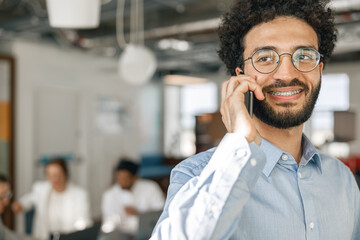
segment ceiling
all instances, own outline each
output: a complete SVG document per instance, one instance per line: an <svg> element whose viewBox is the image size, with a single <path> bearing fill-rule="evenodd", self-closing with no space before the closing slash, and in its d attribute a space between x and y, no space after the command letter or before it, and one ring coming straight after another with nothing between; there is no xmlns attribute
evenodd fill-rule
<svg viewBox="0 0 360 240"><path fill-rule="evenodd" d="M218 45L216 31L219 20L219 16L231 6L232 0L144 0L144 28L145 44L154 51L158 60L158 74L177 73L192 74L218 71L222 65L216 54ZM122 50L117 44L116 35L116 18L117 0L101 0L101 22L99 28L88 30L80 30L58 29L50 27L47 15L45 0L0 0L0 39L6 39L21 38L52 42L62 47L75 49L98 55L113 57L118 57ZM360 0L333 0L332 3L337 13L336 20L339 32L339 40L332 62L360 60ZM126 0L125 5L124 30L126 39L128 39L129 31L130 0Z"/></svg>

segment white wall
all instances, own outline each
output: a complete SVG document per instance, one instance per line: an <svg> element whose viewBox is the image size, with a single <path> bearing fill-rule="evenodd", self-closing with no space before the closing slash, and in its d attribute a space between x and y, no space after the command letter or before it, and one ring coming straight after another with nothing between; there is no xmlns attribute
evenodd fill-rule
<svg viewBox="0 0 360 240"><path fill-rule="evenodd" d="M357 116L356 117L356 141L350 142L350 154L360 154L360 93L359 95L360 89L360 62L349 62L351 63L332 64L328 64L325 68L324 74L335 73L344 73L348 74L350 81L349 87L350 89L350 109L356 112Z"/></svg>
<svg viewBox="0 0 360 240"><path fill-rule="evenodd" d="M91 197L91 208L93 217L100 217L100 208L101 194L110 185L112 169L120 156L124 155L135 158L139 157L138 129L136 125L137 89L124 83L119 79L116 69L117 63L115 59L97 57L77 51L59 48L50 44L17 41L10 43L2 44L1 48L15 57L16 61L16 161L16 195L20 196L29 191L33 181L43 178L43 167L36 163L41 154L63 151L67 149L73 150L81 158L80 163L71 163L72 180L87 189ZM96 105L99 96L113 97L125 101L130 119L121 134L111 135L105 135L96 130L95 121ZM46 129L59 127L51 135L40 130L44 127ZM72 117L60 115L68 111L75 113ZM64 137L69 136L71 144L65 144ZM72 126L70 131L64 124L63 120ZM60 117L52 118L48 115L58 113ZM58 120L56 126L47 119ZM68 103L70 111L65 107ZM68 131L63 135L61 131ZM60 136L54 138L54 134ZM54 104L57 100L59 104Z"/></svg>

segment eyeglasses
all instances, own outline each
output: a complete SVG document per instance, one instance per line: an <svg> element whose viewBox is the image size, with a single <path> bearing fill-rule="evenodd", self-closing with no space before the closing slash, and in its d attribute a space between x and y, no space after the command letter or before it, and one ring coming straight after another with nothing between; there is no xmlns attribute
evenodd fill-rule
<svg viewBox="0 0 360 240"><path fill-rule="evenodd" d="M10 200L12 196L12 192L10 191L5 194L3 195L0 195L0 201L9 200Z"/></svg>
<svg viewBox="0 0 360 240"><path fill-rule="evenodd" d="M303 72L309 72L315 69L318 65L322 56L318 51L312 48L298 48L293 54L287 53L283 53L279 55L275 50L267 48L263 48L258 50L250 57L243 61L251 60L253 66L259 73L268 74L274 72L278 68L280 61L280 56L287 55L291 56L292 61L293 65L298 71Z"/></svg>

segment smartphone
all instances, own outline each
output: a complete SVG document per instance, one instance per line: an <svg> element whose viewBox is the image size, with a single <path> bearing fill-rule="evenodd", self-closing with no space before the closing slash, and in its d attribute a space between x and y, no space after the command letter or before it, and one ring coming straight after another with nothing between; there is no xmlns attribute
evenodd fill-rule
<svg viewBox="0 0 360 240"><path fill-rule="evenodd" d="M249 91L244 94L245 98L245 105L248 111L251 118L252 118L253 114L253 92L251 91ZM244 74L244 72L240 72L239 74Z"/></svg>
<svg viewBox="0 0 360 240"><path fill-rule="evenodd" d="M252 118L253 114L253 92L251 91L249 91L244 94L245 98L245 105L248 111L251 118Z"/></svg>

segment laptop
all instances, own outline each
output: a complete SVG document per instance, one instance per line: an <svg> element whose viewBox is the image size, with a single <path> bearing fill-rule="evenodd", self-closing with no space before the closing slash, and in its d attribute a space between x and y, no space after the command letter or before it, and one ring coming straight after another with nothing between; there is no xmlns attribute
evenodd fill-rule
<svg viewBox="0 0 360 240"><path fill-rule="evenodd" d="M122 232L118 230L116 230L109 233L100 233L98 240L135 240L134 236L132 235L127 234Z"/></svg>
<svg viewBox="0 0 360 240"><path fill-rule="evenodd" d="M84 230L71 233L67 234L62 234L59 236L59 240L97 240L98 235L100 230L100 224L94 224L93 226L85 229Z"/></svg>
<svg viewBox="0 0 360 240"><path fill-rule="evenodd" d="M139 227L138 232L135 239L138 240L148 240L151 236L153 230L162 212L162 210L158 210L160 211L152 211L144 213L140 213L139 216Z"/></svg>

